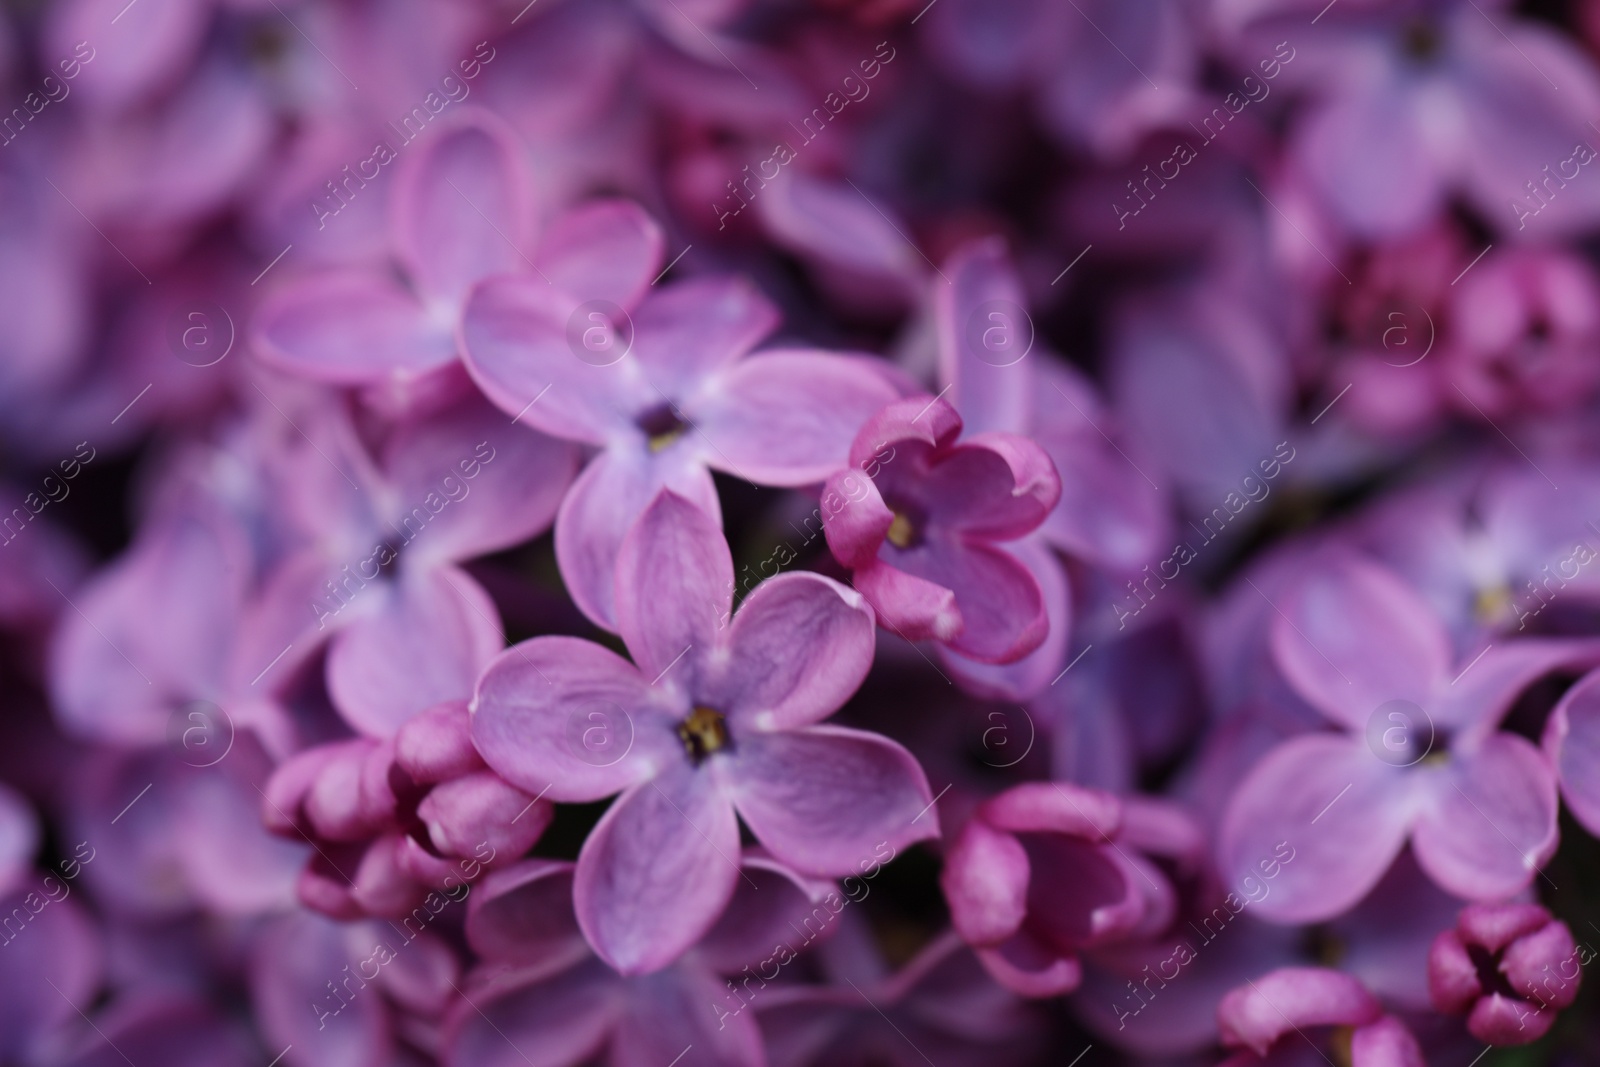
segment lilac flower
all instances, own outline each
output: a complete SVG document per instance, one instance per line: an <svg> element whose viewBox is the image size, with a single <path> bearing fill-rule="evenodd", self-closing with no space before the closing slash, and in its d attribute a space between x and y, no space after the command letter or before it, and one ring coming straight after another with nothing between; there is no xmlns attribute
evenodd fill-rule
<svg viewBox="0 0 1600 1067"><path fill-rule="evenodd" d="M1548 1032L1559 1013L1575 1001L1581 981L1581 967L1595 957L1592 949L1576 947L1570 929L1535 903L1471 905L1462 910L1455 928L1439 933L1428 959L1428 979L1435 1007L1448 1014L1467 1015L1467 1028L1474 1037L1493 1045L1519 1045L1534 1042Z"/></svg>
<svg viewBox="0 0 1600 1067"><path fill-rule="evenodd" d="M1240 1067L1264 1061L1277 1062L1275 1052L1281 1042L1316 1041L1305 1035L1306 1029L1316 1033L1328 1027L1352 1027L1350 1054L1351 1067L1425 1067L1421 1049L1407 1028L1395 1016L1385 1015L1377 999L1356 979L1331 969L1305 967L1278 969L1236 989L1223 999L1217 1013L1224 1045L1247 1048L1255 1054L1243 1053L1226 1061L1228 1067Z"/></svg>
<svg viewBox="0 0 1600 1067"><path fill-rule="evenodd" d="M1243 39L1257 52L1288 35L1299 58L1284 70L1286 83L1311 92L1314 102L1293 133L1291 149L1325 201L1352 232L1370 235L1399 235L1436 217L1451 194L1461 194L1501 233L1537 228L1557 235L1591 224L1600 208L1600 184L1573 180L1582 164L1571 163L1575 144L1593 140L1587 121L1600 104L1600 77L1571 44L1539 25L1513 17L1495 4L1495 15L1460 0L1414 0L1392 5L1345 4L1320 18L1314 35L1297 31L1319 12L1315 0L1241 0L1232 11L1267 17Z"/></svg>
<svg viewBox="0 0 1600 1067"><path fill-rule="evenodd" d="M431 413L416 412L392 427L379 449L368 449L339 410L318 412L320 441L295 439L283 495L299 525L313 540L277 567L262 600L314 627L299 643L301 656L323 639L329 642L326 671L330 697L350 726L372 737L388 736L417 711L443 701L468 697L478 672L505 643L494 606L475 580L460 568L460 562L521 542L547 529L575 470L577 455L569 445L512 425L471 392Z"/></svg>
<svg viewBox="0 0 1600 1067"><path fill-rule="evenodd" d="M1590 663L1600 651L1588 641L1532 640L1492 647L1456 664L1441 622L1419 597L1389 570L1337 551L1317 559L1271 631L1273 659L1293 688L1342 730L1297 736L1266 753L1239 785L1222 820L1218 851L1224 877L1240 877L1278 841L1290 841L1301 855L1259 911L1274 921L1307 922L1333 917L1355 903L1375 885L1409 838L1423 869L1445 890L1467 899L1499 899L1524 889L1557 844L1555 776L1545 757L1527 740L1496 728L1516 697L1537 678L1556 669Z"/></svg>
<svg viewBox="0 0 1600 1067"><path fill-rule="evenodd" d="M1090 384L1039 347L1018 276L998 238L963 245L945 265L952 284L934 289L941 377L950 389L950 401L971 433L1004 432L1032 438L1048 453L1061 483L1061 498L1037 531L1010 543L1010 551L1030 569L1042 590L1050 627L1044 642L1032 653L1006 666L980 665L946 649L945 662L976 690L1022 700L1034 695L1058 675L1070 635L1070 592L1065 571L1052 548L1114 571L1131 572L1155 557L1166 529L1162 497L1108 434L1109 417Z"/></svg>
<svg viewBox="0 0 1600 1067"><path fill-rule="evenodd" d="M958 443L963 421L950 404L937 397L913 397L886 405L863 426L849 449L849 468L830 475L823 496L824 531L833 556L851 570L855 586L878 613L885 626L907 640L935 640L980 663L1010 663L1028 654L1044 642L1050 627L1042 589L1029 569L999 544L1025 536L1043 523L1059 498L1061 482L1048 455L1032 441L1009 433L983 433Z"/></svg>
<svg viewBox="0 0 1600 1067"><path fill-rule="evenodd" d="M390 201L392 259L305 276L278 289L257 311L253 347L267 362L314 380L340 384L388 386L403 398L445 372L456 362L458 322L470 287L483 277L529 267L534 216L528 168L514 134L492 115L471 109L401 160ZM563 253L570 255L558 226L550 249L539 251L545 267L560 274ZM354 174L342 179L351 198L366 181ZM333 209L324 205L319 228L329 225Z"/></svg>
<svg viewBox="0 0 1600 1067"><path fill-rule="evenodd" d="M663 491L648 507L620 546L615 587L618 626L633 663L596 644L566 637L539 637L507 650L486 668L473 699L472 737L488 765L517 787L561 801L590 801L622 792L585 842L576 867L577 920L599 956L626 975L657 971L684 953L722 914L738 882L736 813L777 859L807 874L844 875L882 841L895 848L937 835L937 817L923 772L900 745L872 734L819 723L856 691L873 653L873 614L859 594L810 572L781 575L757 586L728 625L733 579L732 558L713 519L683 497ZM602 753L582 746L596 727L625 736Z"/></svg>
<svg viewBox="0 0 1600 1067"><path fill-rule="evenodd" d="M1109 843L1121 828L1121 807L1112 796L1062 783L1029 783L1007 791L981 805L952 842L941 881L955 927L997 982L1025 996L1050 996L1074 990L1081 980L1080 951L1129 934L1149 917L1142 881L1149 873Z"/></svg>
<svg viewBox="0 0 1600 1067"><path fill-rule="evenodd" d="M869 416L897 395L882 375L865 360L804 349L773 350L742 358L777 325L777 312L747 281L701 278L651 291L662 239L652 223L642 219L648 241L606 216L591 216L565 238L587 268L587 304L526 274L488 280L473 292L461 327L467 365L486 394L506 411L546 433L599 448L564 501L556 523L556 553L569 591L584 614L610 630L619 625L611 581L625 532L663 487L720 516L710 470L720 470L762 485L797 486L819 482L845 462L851 437Z"/></svg>

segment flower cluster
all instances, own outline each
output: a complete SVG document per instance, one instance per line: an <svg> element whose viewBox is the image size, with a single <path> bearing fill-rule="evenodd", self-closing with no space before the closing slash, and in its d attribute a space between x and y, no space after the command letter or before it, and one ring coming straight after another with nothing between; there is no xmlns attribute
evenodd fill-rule
<svg viewBox="0 0 1600 1067"><path fill-rule="evenodd" d="M915 1065L1575 1064L1595 1059L1600 893L1600 176L1600 3L1433 0L62 0L0 7L0 973L0 1063L22 1067L793 1067Z"/></svg>

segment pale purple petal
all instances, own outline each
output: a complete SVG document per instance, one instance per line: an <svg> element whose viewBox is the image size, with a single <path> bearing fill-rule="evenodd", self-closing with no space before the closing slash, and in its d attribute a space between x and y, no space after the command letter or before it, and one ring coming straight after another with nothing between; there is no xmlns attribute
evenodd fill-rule
<svg viewBox="0 0 1600 1067"><path fill-rule="evenodd" d="M465 366L486 395L509 416L551 435L591 444L603 444L610 438L631 432L633 415L660 399L638 375L629 373L627 357L617 359L606 350L604 358L580 359L585 328L605 330L604 344L616 343L613 325L588 326L588 320L569 321L581 310L577 301L535 275L517 274L488 279L474 288L461 315L460 338Z"/></svg>
<svg viewBox="0 0 1600 1067"><path fill-rule="evenodd" d="M668 695L623 658L597 644L570 637L546 636L518 644L497 656L482 672L473 700L472 737L484 760L500 775L523 790L558 801L593 801L613 794L683 760L682 746L669 725L689 710L672 708Z"/></svg>
<svg viewBox="0 0 1600 1067"><path fill-rule="evenodd" d="M622 200L603 200L586 203L556 218L541 240L534 261L539 271L561 290L581 301L605 300L625 310L634 307L659 270L664 238L659 224L634 202Z"/></svg>
<svg viewBox="0 0 1600 1067"><path fill-rule="evenodd" d="M897 743L875 734L821 724L777 734L740 736L727 766L729 796L756 837L781 861L809 874L841 876L860 873L860 864L885 845L895 853L913 842L938 836L938 816L924 772L913 757Z"/></svg>
<svg viewBox="0 0 1600 1067"><path fill-rule="evenodd" d="M555 549L563 580L577 607L596 624L610 630L618 630L616 599L618 557L625 537L653 499L665 488L691 501L720 525L720 505L712 477L704 467L672 450L656 458L627 446L604 450L592 460L569 489L557 515ZM727 589L731 596L731 576Z"/></svg>
<svg viewBox="0 0 1600 1067"><path fill-rule="evenodd" d="M1508 897L1527 886L1558 845L1556 781L1548 761L1533 744L1516 735L1497 732L1472 749L1452 751L1450 763L1426 776L1426 802L1420 807L1414 834L1414 847L1419 864L1444 890L1469 899L1486 900Z"/></svg>
<svg viewBox="0 0 1600 1067"><path fill-rule="evenodd" d="M928 545L895 554L891 562L908 573L952 592L962 625L956 634L938 634L958 654L986 663L1012 663L1042 645L1050 625L1041 588L1030 570L1004 548L981 542L968 542L958 545ZM863 586L862 577L869 571L857 571L857 585L883 616L891 614L878 589Z"/></svg>
<svg viewBox="0 0 1600 1067"><path fill-rule="evenodd" d="M691 501L670 491L658 494L648 505L620 545L616 568L616 613L619 633L640 670L654 680L674 670L672 682L693 692L701 664L719 643L718 634L731 608L734 582L732 558L718 521Z"/></svg>
<svg viewBox="0 0 1600 1067"><path fill-rule="evenodd" d="M693 1048L689 1055L701 1057L695 1062L712 1067L764 1067L766 1060L755 1012L743 1012L720 1019L717 1007L729 1000L725 983L701 967L686 966L628 984L628 1010L620 1019L613 1039L612 1054L614 1067L653 1067Z"/></svg>
<svg viewBox="0 0 1600 1067"><path fill-rule="evenodd" d="M1600 671L1585 676L1565 694L1547 721L1543 741L1544 752L1558 776L1562 795L1571 814L1591 833L1600 833Z"/></svg>
<svg viewBox="0 0 1600 1067"><path fill-rule="evenodd" d="M403 508L411 508L394 520L400 531L416 539L404 552L410 565L422 560L460 560L506 548L531 539L548 529L579 466L578 448L509 422L481 398L473 397L442 415L402 425L387 444L383 460ZM405 526L407 516L424 525Z"/></svg>
<svg viewBox="0 0 1600 1067"><path fill-rule="evenodd" d="M525 1067L536 1053L538 1067L571 1067L591 1061L602 1051L624 1007L615 974L596 959L541 980L505 988L469 989L466 997L457 1002L444 1025L444 1062L453 1067Z"/></svg>
<svg viewBox="0 0 1600 1067"><path fill-rule="evenodd" d="M1285 967L1251 981L1227 994L1218 1007L1218 1020L1224 1045L1248 1047L1263 1057L1279 1038L1301 1028L1319 1026L1362 1026L1376 1021L1382 1014L1382 1007L1357 979L1333 970L1308 967Z"/></svg>
<svg viewBox="0 0 1600 1067"><path fill-rule="evenodd" d="M944 265L951 284L934 288L941 378L952 386L949 397L971 433L1027 431L1038 385L1033 363L1041 357L1026 350L1022 338L1032 341L1034 326L1026 311L1026 299L1002 239L990 237L961 246Z"/></svg>
<svg viewBox="0 0 1600 1067"><path fill-rule="evenodd" d="M1252 906L1263 916L1277 922L1314 922L1332 918L1356 903L1378 882L1403 847L1414 815L1412 769L1392 766L1376 757L1360 737L1314 734L1284 742L1257 762L1231 798L1219 831L1218 862L1225 883L1236 886L1244 876L1256 877L1261 861L1283 861L1271 894Z"/></svg>
<svg viewBox="0 0 1600 1067"><path fill-rule="evenodd" d="M472 108L403 157L396 178L391 208L398 255L426 300L459 309L470 287L482 277L529 268L528 247L533 220L532 177L514 133L492 114Z"/></svg>
<svg viewBox="0 0 1600 1067"><path fill-rule="evenodd" d="M375 584L360 591L347 610L361 612L332 642L327 665L329 693L350 725L371 736L389 737L412 715L441 702L468 697L482 667L505 645L494 605L475 580L456 567L442 566L419 573L403 573L398 581Z"/></svg>
<svg viewBox="0 0 1600 1067"><path fill-rule="evenodd" d="M1283 613L1272 621L1271 644L1276 663L1299 694L1338 723L1359 731L1365 729L1369 718L1384 704L1401 699L1428 710L1436 689L1443 689L1452 676L1449 638L1431 608L1391 570L1355 557L1336 557L1309 574L1281 607Z"/></svg>
<svg viewBox="0 0 1600 1067"><path fill-rule="evenodd" d="M852 440L864 422L899 394L868 359L801 350L770 350L739 361L707 379L699 391L682 405L684 415L704 436L707 446L703 457L710 466L764 485L797 486L817 482L847 463Z"/></svg>
<svg viewBox="0 0 1600 1067"><path fill-rule="evenodd" d="M704 278L680 282L651 293L631 312L634 331L631 355L650 382L670 400L684 400L718 369L746 354L779 325L779 311L748 281L732 278Z"/></svg>
<svg viewBox="0 0 1600 1067"><path fill-rule="evenodd" d="M270 296L258 310L253 323L253 348L263 360L299 376L334 384L355 385L382 381L392 376L420 376L447 366L457 358L453 318L433 317L412 293L380 273L363 270L344 270L302 277Z"/></svg>
<svg viewBox="0 0 1600 1067"><path fill-rule="evenodd" d="M781 574L756 586L735 614L724 645L727 667L709 678L711 688L704 697L715 702L735 730L778 731L813 724L833 713L857 690L869 671L876 645L873 613L859 593L829 578L810 573Z"/></svg>
<svg viewBox="0 0 1600 1067"><path fill-rule="evenodd" d="M659 970L678 958L707 932L728 904L738 882L739 833L733 807L717 787L711 775L695 771L681 762L673 770L634 786L620 796L588 836L580 853L573 890L579 925L598 955L622 974L637 975Z"/></svg>
<svg viewBox="0 0 1600 1067"><path fill-rule="evenodd" d="M572 910L573 864L545 859L531 859L489 874L472 894L466 924L468 942L479 955L491 961L524 964L555 964L580 958L589 953Z"/></svg>

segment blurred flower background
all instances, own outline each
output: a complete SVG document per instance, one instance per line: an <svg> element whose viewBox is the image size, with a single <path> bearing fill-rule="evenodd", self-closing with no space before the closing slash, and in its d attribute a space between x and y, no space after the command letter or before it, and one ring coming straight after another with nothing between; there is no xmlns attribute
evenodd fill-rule
<svg viewBox="0 0 1600 1067"><path fill-rule="evenodd" d="M22 1067L577 1067L1112 1064L1561 1065L1600 1063L1595 960L1600 912L1600 2L1558 0L6 0L0 22L0 1063Z"/></svg>

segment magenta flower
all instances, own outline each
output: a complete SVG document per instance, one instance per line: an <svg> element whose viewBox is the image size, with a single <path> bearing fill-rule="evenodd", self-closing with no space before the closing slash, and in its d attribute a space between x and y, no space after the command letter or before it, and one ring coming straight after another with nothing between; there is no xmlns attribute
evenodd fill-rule
<svg viewBox="0 0 1600 1067"><path fill-rule="evenodd" d="M1235 881L1279 841L1289 841L1300 855L1259 909L1263 917L1282 922L1311 922L1333 917L1357 902L1376 884L1409 838L1422 868L1444 889L1466 899L1499 899L1524 889L1558 844L1555 775L1542 753L1529 741L1496 728L1516 697L1544 673L1593 661L1600 652L1590 641L1531 640L1494 646L1456 664L1442 623L1420 598L1390 571L1354 556L1334 552L1311 560L1317 571L1303 579L1276 619L1271 638L1274 661L1293 689L1342 730L1306 734L1281 743L1259 760L1238 787L1223 818L1218 847L1223 874Z"/></svg>
<svg viewBox="0 0 1600 1067"><path fill-rule="evenodd" d="M1122 810L1114 796L1053 781L1018 786L982 804L950 845L941 881L955 927L997 982L1024 996L1052 996L1076 989L1083 974L1077 955L1087 948L1126 936L1148 917L1142 879L1149 875L1124 853L1108 844L1121 828Z"/></svg>
<svg viewBox="0 0 1600 1067"><path fill-rule="evenodd" d="M1435 1008L1448 1014L1467 1015L1466 1025L1472 1036L1492 1045L1519 1045L1533 1042L1549 1031L1560 1011L1572 1005L1581 985L1581 968L1595 957L1593 950L1576 946L1570 929L1539 905L1526 903L1472 905L1462 909L1455 928L1441 932L1434 941L1428 960L1428 980Z"/></svg>
<svg viewBox="0 0 1600 1067"><path fill-rule="evenodd" d="M625 974L656 971L684 953L721 915L737 884L738 816L778 860L810 875L846 875L882 841L897 848L938 834L931 794L919 765L900 745L876 735L820 723L859 687L873 655L873 615L859 594L811 572L781 575L757 586L728 623L733 583L732 558L714 520L683 497L664 491L652 502L620 546L615 587L618 626L633 663L596 644L568 637L539 637L508 649L484 670L473 701L473 738L490 767L519 788L560 801L590 801L622 793L586 840L578 860L575 891L578 921L597 954Z"/></svg>
<svg viewBox="0 0 1600 1067"><path fill-rule="evenodd" d="M1050 627L1044 642L1029 655L1006 665L980 664L947 650L944 660L971 690L1000 697L1027 700L1059 675L1071 632L1071 591L1065 569L1055 550L1116 573L1131 573L1166 550L1166 499L1126 455L1131 442L1115 443L1112 418L1090 382L1043 349L1027 310L1022 284L1001 240L991 238L962 245L944 266L952 284L933 288L941 377L967 430L977 433L1000 432L1030 437L1048 453L1061 483L1060 499L1038 530L1010 543L1007 550L1030 569L1042 590Z"/></svg>
<svg viewBox="0 0 1600 1067"><path fill-rule="evenodd" d="M1224 997L1216 1012L1224 1045L1250 1049L1226 1061L1226 1067L1244 1067L1264 1061L1276 1063L1280 1042L1309 1043L1319 1052L1330 1045L1331 1028L1351 1028L1350 1067L1425 1067L1420 1047L1405 1026L1397 1018L1385 1014L1378 1000L1354 977L1332 970L1314 967L1285 967L1247 982Z"/></svg>
<svg viewBox="0 0 1600 1067"><path fill-rule="evenodd" d="M348 919L371 915L402 917L424 902L431 891L456 899L484 871L516 861L539 839L553 817L551 805L506 783L486 767L471 741L466 702L453 700L410 717L388 741L360 738L309 748L281 764L261 794L261 815L268 827L285 838L309 841L316 847L297 880L301 903L334 918Z"/></svg>
<svg viewBox="0 0 1600 1067"><path fill-rule="evenodd" d="M958 443L963 420L951 405L939 398L913 397L884 406L857 434L849 452L849 468L830 475L823 498L824 529L832 555L853 572L853 582L890 630L909 640L937 640L961 655L986 663L1012 663L1040 646L1048 634L1049 621L1041 584L1020 560L1000 545L1038 529L1059 499L1062 484L1048 455L1032 441L1009 433L984 433Z"/></svg>

